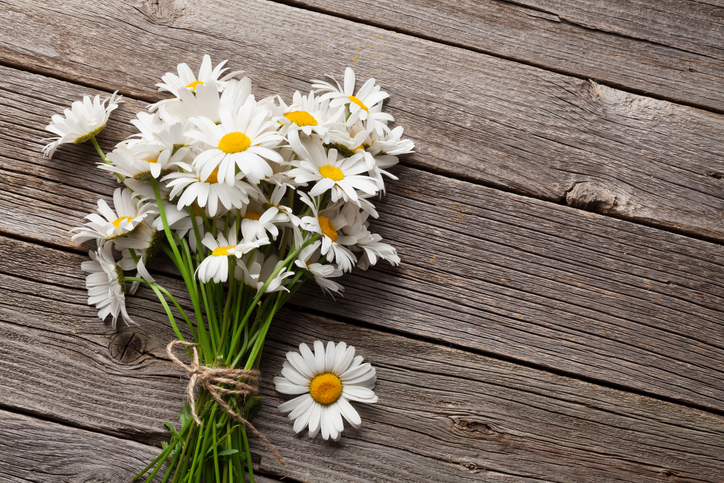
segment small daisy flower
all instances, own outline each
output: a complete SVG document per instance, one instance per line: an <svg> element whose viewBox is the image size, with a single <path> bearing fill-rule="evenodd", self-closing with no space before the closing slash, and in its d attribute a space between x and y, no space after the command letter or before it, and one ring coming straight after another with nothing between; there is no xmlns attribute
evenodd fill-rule
<svg viewBox="0 0 724 483"><path fill-rule="evenodd" d="M347 235L356 240L353 249L364 252L360 258L357 265L361 269L366 270L371 265L375 265L380 258L387 261L394 266L399 265L400 259L394 247L386 243L382 242L382 237L378 234L371 233L368 229L369 224L367 220L370 215L368 212L359 209L353 205L344 205L341 210L345 218L350 223L341 230Z"/></svg>
<svg viewBox="0 0 724 483"><path fill-rule="evenodd" d="M314 133L320 136L324 143L337 142L346 139L347 135L344 123L344 108L342 107L332 110L328 107L329 101L322 101L311 92L308 96L302 96L297 90L293 96L292 105L288 106L279 98L281 112L274 119L283 125L281 133L285 135L291 130L301 131L309 137Z"/></svg>
<svg viewBox="0 0 724 483"><path fill-rule="evenodd" d="M93 213L85 216L90 222L81 227L72 230L78 232L71 238L76 245L92 239L99 241L110 240L127 235L131 232L148 216L155 213L155 208L151 203L144 204L128 189L116 188L113 196L115 211L111 209L103 199L97 201L99 214Z"/></svg>
<svg viewBox="0 0 724 483"><path fill-rule="evenodd" d="M156 84L159 88L159 91L168 91L178 98L180 92L195 92L198 86L203 85L211 81L217 84L219 90L224 89L225 81L241 73L243 71L235 71L228 74L220 79L221 74L229 69L224 67L227 61L226 59L212 69L212 63L209 55L204 55L198 76L197 77L186 63L182 63L178 64L177 69L178 75L169 72L162 76L162 83Z"/></svg>
<svg viewBox="0 0 724 483"><path fill-rule="evenodd" d="M183 172L171 173L162 179L171 190L169 194L170 199L178 198L177 204L179 211L196 202L200 208L207 208L210 216L215 216L219 211L219 204L227 210L234 208L241 209L244 205L249 203L249 195L255 195L257 189L242 180L243 174L237 175L233 185L218 182L218 169L214 169L203 181L199 174L190 166L179 162L179 167L183 168Z"/></svg>
<svg viewBox="0 0 724 483"><path fill-rule="evenodd" d="M267 108L259 107L251 96L238 113L233 113L224 107L220 111L221 124L217 125L207 118L193 118L192 121L201 131L193 131L187 134L211 147L197 156L193 163L203 180L208 178L212 171L218 168L218 182L234 185L237 166L252 184L257 184L266 177L274 175L273 171L267 160L278 163L282 162L282 157L274 150L283 138L276 130L275 124L268 118L271 111Z"/></svg>
<svg viewBox="0 0 724 483"><path fill-rule="evenodd" d="M88 304L93 305L98 309L98 315L101 320L105 320L107 316L111 315L113 328L115 329L119 313L127 324L136 324L128 315L125 304L125 296L126 288L122 269L115 262L112 252L112 244L106 243L98 247L97 251L89 251L90 261L81 262L81 269L89 274L86 279L86 287L89 293Z"/></svg>
<svg viewBox="0 0 724 483"><path fill-rule="evenodd" d="M290 143L302 160L291 162L296 167L288 172L289 176L293 177L296 183L316 182L314 186L309 192L309 196L316 197L327 191L331 191L331 199L333 203L339 200L357 202L359 191L372 196L378 192L377 182L370 177L359 175L367 172L368 168L363 155L359 154L346 158L338 156L338 151L333 148L326 152L322 143L310 138L300 140L297 133L292 131L289 136Z"/></svg>
<svg viewBox="0 0 724 483"><path fill-rule="evenodd" d="M89 96L84 96L83 100L73 102L71 108L63 110L65 117L56 114L51 117L52 121L45 129L60 137L43 148L43 154L50 159L60 144L69 143L79 144L88 141L104 129L111 112L117 108L118 104L122 102L121 97L115 93L101 103L100 96L96 95L92 102Z"/></svg>
<svg viewBox="0 0 724 483"><path fill-rule="evenodd" d="M354 71L349 67L345 69L344 88L335 81L337 88L329 82L314 80L313 88L328 92L321 96L322 100L330 99L330 108L342 106L347 106L350 114L346 122L349 127L359 120L366 121L368 131L375 130L381 134L387 127L387 122L395 119L389 114L381 112L382 103L384 99L388 98L389 94L381 90L379 86L375 85L375 79L371 77L354 96L354 89L356 80Z"/></svg>
<svg viewBox="0 0 724 483"><path fill-rule="evenodd" d="M253 242L248 242L244 240L237 242L237 228L235 222L231 227L225 236L220 230L215 239L211 233L206 233L205 237L202 241L202 244L211 251L198 267L195 274L201 282L208 283L211 279L216 283L224 282L228 281L229 257L233 256L240 257L245 254L258 247L269 243L268 239L257 240Z"/></svg>
<svg viewBox="0 0 724 483"><path fill-rule="evenodd" d="M333 265L318 263L320 256L319 248L321 244L319 240L301 250L294 263L299 267L306 270L313 275L314 279L320 287L324 293L328 294L334 298L333 293L341 293L344 289L342 285L329 279L342 276L343 272Z"/></svg>
<svg viewBox="0 0 724 483"><path fill-rule="evenodd" d="M272 274L283 262L278 260L277 255L271 255L265 259L263 254L257 251L246 260L243 258L238 260L235 272L235 276L238 280L242 281L248 286L260 292L265 284ZM290 291L283 285L284 279L289 277L295 275L295 272L282 268L279 272L269 283L264 293L269 293L281 291Z"/></svg>
<svg viewBox="0 0 724 483"><path fill-rule="evenodd" d="M350 272L357 261L356 257L347 246L355 245L356 239L338 231L350 224L341 212L341 205L333 206L319 212L316 202L303 192L299 192L300 199L312 209L314 216L306 216L302 218L302 229L311 232L323 235L321 239L321 255L326 256L327 260L336 262L340 270L344 272Z"/></svg>
<svg viewBox="0 0 724 483"><path fill-rule="evenodd" d="M284 394L301 395L280 405L278 410L291 413L287 416L294 422L293 429L297 434L308 426L310 438L314 438L321 432L323 439L338 441L344 428L342 417L353 427L358 429L361 425L361 418L349 402L376 403L378 398L373 391L376 381L376 370L368 363L363 363L363 357L355 355L355 349L344 342L336 344L330 341L325 348L321 341L314 341L314 354L305 343L299 345L300 352L288 352L282 370L282 376L274 378L276 390Z"/></svg>
<svg viewBox="0 0 724 483"><path fill-rule="evenodd" d="M158 178L163 174L167 174L174 167L180 163L186 155L188 148L181 148L172 155L172 150L158 151L163 147L138 144L131 148L118 147L105 157L111 164L99 162L98 167L103 170L119 174L126 178L130 178L143 181L148 181L152 178Z"/></svg>
<svg viewBox="0 0 724 483"><path fill-rule="evenodd" d="M266 232L270 233L273 239L277 239L279 232L277 224L288 221L288 217L277 208L272 206L261 213L255 212L248 208L243 215L241 225L242 235L244 239L252 240L256 239L267 238Z"/></svg>

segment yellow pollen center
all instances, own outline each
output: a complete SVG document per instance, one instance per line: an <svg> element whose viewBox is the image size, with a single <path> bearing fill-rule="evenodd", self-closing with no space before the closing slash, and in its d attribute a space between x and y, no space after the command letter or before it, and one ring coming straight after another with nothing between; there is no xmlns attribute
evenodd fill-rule
<svg viewBox="0 0 724 483"><path fill-rule="evenodd" d="M328 237L334 242L336 242L338 237L337 231L332 223L328 218L323 216L319 216L318 219L321 230L324 235Z"/></svg>
<svg viewBox="0 0 724 483"><path fill-rule="evenodd" d="M243 133L239 132L232 132L224 135L219 142L218 149L228 154L230 154L242 152L249 148L251 144L249 137Z"/></svg>
<svg viewBox="0 0 724 483"><path fill-rule="evenodd" d="M202 85L203 83L203 81L197 80L187 85L186 87L194 91L195 91L195 89L198 85Z"/></svg>
<svg viewBox="0 0 724 483"><path fill-rule="evenodd" d="M215 168L210 174L205 181L205 183L218 183L218 178L217 178L219 170L218 168ZM197 177L198 180L201 181L200 177Z"/></svg>
<svg viewBox="0 0 724 483"><path fill-rule="evenodd" d="M117 228L120 228L120 223L124 221L130 221L133 219L130 217L120 217L111 223Z"/></svg>
<svg viewBox="0 0 724 483"><path fill-rule="evenodd" d="M350 101L358 106L365 111L369 112L369 110L359 99L354 96L349 96Z"/></svg>
<svg viewBox="0 0 724 483"><path fill-rule="evenodd" d="M344 179L344 175L341 169L335 166L331 165L324 165L319 168L319 172L321 176L331 179L335 181L340 181Z"/></svg>
<svg viewBox="0 0 724 483"><path fill-rule="evenodd" d="M299 127L308 126L317 126L318 124L315 118L306 111L296 111L287 113L283 116L293 123L297 124Z"/></svg>
<svg viewBox="0 0 724 483"><path fill-rule="evenodd" d="M257 213L249 212L247 212L244 216L244 218L249 219L256 220L260 220L261 215Z"/></svg>
<svg viewBox="0 0 724 483"><path fill-rule="evenodd" d="M154 158L152 159L147 159L146 161L149 163L157 163L158 159L159 158Z"/></svg>
<svg viewBox="0 0 724 483"><path fill-rule="evenodd" d="M217 257L224 256L230 256L227 254L228 250L233 249L236 247L234 246L225 246L216 248L212 251L212 255Z"/></svg>
<svg viewBox="0 0 724 483"><path fill-rule="evenodd" d="M310 395L318 404L330 404L336 401L341 396L343 388L339 377L331 373L324 373L318 375L313 378L310 384Z"/></svg>

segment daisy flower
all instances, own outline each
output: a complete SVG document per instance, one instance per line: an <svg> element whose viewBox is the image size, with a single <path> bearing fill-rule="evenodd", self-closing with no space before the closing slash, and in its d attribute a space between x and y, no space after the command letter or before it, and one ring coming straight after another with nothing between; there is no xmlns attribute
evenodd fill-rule
<svg viewBox="0 0 724 483"><path fill-rule="evenodd" d="M109 314L112 318L112 324L115 329L119 313L127 324L136 324L128 315L125 304L125 296L126 288L122 269L116 264L112 254L112 244L106 243L100 245L96 251L89 251L90 261L81 262L81 269L89 274L86 279L86 287L89 293L88 304L93 305L98 309L98 317L104 321Z"/></svg>
<svg viewBox="0 0 724 483"><path fill-rule="evenodd" d="M349 222L341 212L341 205L331 206L320 212L316 203L305 192L299 192L300 199L311 208L314 216L306 216L302 218L301 228L307 231L323 235L321 239L321 255L326 257L328 261L336 261L339 268L344 272L350 272L357 261L356 256L344 245L354 245L357 240L337 231L347 226Z"/></svg>
<svg viewBox="0 0 724 483"><path fill-rule="evenodd" d="M375 85L375 79L371 78L354 94L356 80L354 71L349 67L345 69L344 88L335 81L336 87L329 82L314 80L313 88L328 92L321 96L321 100L330 99L330 108L342 106L347 106L350 114L346 122L349 127L359 120L366 121L368 130L376 130L381 134L387 127L387 122L395 119L389 114L381 112L383 99L389 98L389 94L381 90L379 86Z"/></svg>
<svg viewBox="0 0 724 483"><path fill-rule="evenodd" d="M224 89L225 81L241 73L243 71L235 71L228 74L220 79L221 74L229 69L224 67L227 61L226 59L212 69L212 63L209 55L204 55L198 76L197 77L186 63L182 63L178 64L177 69L178 75L169 72L162 76L162 83L156 84L160 91L168 91L178 98L180 92L195 92L198 86L203 85L211 81L217 84L219 90Z"/></svg>
<svg viewBox="0 0 724 483"><path fill-rule="evenodd" d="M213 170L218 168L218 182L234 185L237 166L252 184L257 184L266 177L274 175L273 171L267 160L280 163L283 158L274 150L283 138L274 130L276 126L269 118L271 110L258 106L251 96L238 113L234 113L225 108L220 109L221 124L217 125L209 119L201 117L191 119L200 131L193 131L187 134L211 147L197 156L193 163L202 179L207 179Z"/></svg>
<svg viewBox="0 0 724 483"><path fill-rule="evenodd" d="M323 291L334 298L332 292L339 293L344 290L343 285L328 279L342 276L343 272L333 265L318 263L320 256L319 248L321 244L319 240L304 248L298 255L295 264L299 267L306 270L313 275L314 279Z"/></svg>
<svg viewBox="0 0 724 483"><path fill-rule="evenodd" d="M347 235L356 240L355 245L351 248L364 252L360 258L357 265L361 269L366 270L371 265L375 265L380 258L388 261L391 265L396 266L400 264L400 259L394 247L386 243L382 242L382 237L378 234L371 233L368 229L369 224L368 221L369 213L354 206L349 204L342 207L341 211L345 218L350 223L341 230Z"/></svg>
<svg viewBox="0 0 724 483"><path fill-rule="evenodd" d="M283 260L279 261L277 255L272 255L264 259L264 255L257 251L248 260L240 259L237 262L237 266L235 272L235 276L238 280L242 281L248 286L260 292L273 273L279 266L283 264ZM282 268L274 278L269 283L264 293L270 293L284 290L289 291L283 284L284 279L296 274L292 271Z"/></svg>
<svg viewBox="0 0 724 483"><path fill-rule="evenodd" d="M155 208L151 203L144 204L128 189L117 188L114 192L113 200L116 211L112 210L103 199L97 201L99 214L93 213L86 216L90 222L81 227L72 230L79 232L71 238L76 245L92 239L99 241L110 240L127 235L131 232L148 216L155 213Z"/></svg>
<svg viewBox="0 0 724 483"><path fill-rule="evenodd" d="M326 143L344 141L348 136L343 122L344 108L329 110L328 101L322 101L311 92L308 96L302 96L298 90L293 95L292 104L288 107L280 97L279 98L281 112L274 119L283 125L281 132L285 135L291 130L301 131L308 136L315 132Z"/></svg>
<svg viewBox="0 0 724 483"><path fill-rule="evenodd" d="M215 239L211 233L206 233L205 237L202 241L202 244L211 251L198 267L195 274L201 282L208 283L211 279L216 283L224 282L228 281L229 257L234 256L240 257L244 254L258 247L269 243L268 239L257 240L253 242L248 242L244 240L237 242L237 232L236 223L233 223L226 236L220 231Z"/></svg>
<svg viewBox="0 0 724 483"><path fill-rule="evenodd" d="M179 98L162 100L148 108L152 110L158 109L163 120L169 123L183 122L194 117L206 117L216 124L220 123L220 108L223 107L232 112L238 112L249 97L254 97L251 93L251 81L247 78L240 80L230 80L220 96L217 84L212 81L198 87L195 92L180 91Z"/></svg>
<svg viewBox="0 0 724 483"><path fill-rule="evenodd" d="M250 201L249 195L255 195L257 189L242 180L243 174L239 173L232 185L218 182L218 169L214 169L203 181L199 174L190 166L179 162L179 167L183 168L183 172L171 173L162 179L171 190L169 194L170 199L178 198L177 204L179 211L195 202L202 208L207 208L210 217L215 217L221 204L228 211L233 207L240 209Z"/></svg>
<svg viewBox="0 0 724 483"><path fill-rule="evenodd" d="M296 183L316 182L314 186L309 192L309 196L316 197L327 191L331 191L331 201L335 202L340 200L356 202L358 198L358 190L369 195L375 195L378 191L377 183L371 177L359 175L368 171L364 156L360 154L347 158L340 157L337 150L333 148L326 152L322 143L309 138L300 141L297 132L292 131L288 137L291 145L302 160L291 162L295 168L289 171L288 175L294 178Z"/></svg>
<svg viewBox="0 0 724 483"><path fill-rule="evenodd" d="M291 413L287 416L294 421L293 430L298 433L308 426L310 438L314 438L321 431L323 439L339 440L344 427L342 417L353 427L358 429L361 425L361 418L349 402L376 403L378 398L373 391L376 381L376 370L368 363L363 363L363 357L355 355L355 349L344 342L336 344L330 341L325 348L321 341L314 341L314 354L305 343L299 345L300 352L288 352L281 372L283 377L274 377L276 391L285 394L301 395L280 405L278 410Z"/></svg>
<svg viewBox="0 0 724 483"><path fill-rule="evenodd" d="M79 144L88 141L103 130L111 112L117 108L118 104L122 102L121 97L116 95L117 91L101 103L100 96L96 95L92 102L89 96L84 96L83 100L73 102L71 108L63 110L65 117L56 114L51 117L52 121L45 129L59 136L56 140L44 147L43 154L50 159L60 144L67 143Z"/></svg>
<svg viewBox="0 0 724 483"><path fill-rule="evenodd" d="M163 174L170 172L171 168L179 164L186 155L188 148L181 148L172 155L173 150L164 150L160 152L161 146L153 146L137 144L130 148L121 146L108 153L106 157L111 164L99 162L98 167L103 170L119 174L126 178L130 178L143 181L148 181L152 178L158 178Z"/></svg>

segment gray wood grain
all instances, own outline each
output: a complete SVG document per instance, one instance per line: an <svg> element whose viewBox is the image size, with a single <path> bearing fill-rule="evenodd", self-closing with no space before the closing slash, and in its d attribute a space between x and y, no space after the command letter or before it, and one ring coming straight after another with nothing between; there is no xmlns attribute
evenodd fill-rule
<svg viewBox="0 0 724 483"><path fill-rule="evenodd" d="M262 392L267 403L254 424L280 449L289 464L282 468L263 444L251 439L261 471L307 482L349 481L398 482L447 481L548 481L571 482L620 481L655 482L674 477L679 481L718 482L724 476L720 459L724 448L724 416L604 387L507 362L285 309L274 323L264 350ZM161 422L174 418L181 405L184 382L162 351L171 336L165 319L138 296L129 302L129 312L142 323L130 329L143 343L133 357L120 358L111 348L116 334L85 307L83 281L77 267L84 256L8 239L2 241L0 308L0 365L0 406L133 440L152 441L161 436ZM345 340L378 369L378 405L357 406L365 424L358 430L346 429L342 440L335 444L293 435L290 422L274 408L285 398L273 390L271 378L278 374L286 351L315 340ZM96 436L104 449L108 436L98 435L80 440L71 429L48 423L33 425L22 417L4 414L0 434L11 434L10 441L0 437L0 447L13 444L43 454L38 467L46 474L90 476L87 455ZM105 472L128 471L153 450L132 450L130 460L115 459L102 465ZM3 457L0 474L37 481L29 477L27 464ZM60 432L58 448L48 445L41 428ZM158 277L163 285L175 281Z"/></svg>
<svg viewBox="0 0 724 483"><path fill-rule="evenodd" d="M724 17L724 7L720 4L676 0L657 2L570 0L551 1L517 0L513 2L468 0L449 2L438 0L392 1L370 0L344 1L320 0L280 0L280 2L313 9L421 37L507 58L548 69L659 97L720 111L724 110L724 39L721 22ZM377 55L377 51L362 48L360 56Z"/></svg>
<svg viewBox="0 0 724 483"><path fill-rule="evenodd" d="M317 296L313 286L293 302L329 314L512 358L694 404L724 410L724 250L722 246L499 191L408 168L398 168L399 182L390 183L390 196L379 204L382 215L375 227L399 249L404 261L399 270L381 268L344 279L348 295L335 303ZM86 89L53 80L7 70L6 80L14 74L26 80L17 93L28 97L5 96L11 129L0 130L0 211L0 232L74 249L67 230L80 225L99 197L109 198L116 183L108 175L91 167L97 156L90 146L63 146L52 161L39 157L45 110L27 108L37 102L52 109L49 101L42 101L41 91L53 85L54 102L61 103ZM102 135L106 139L118 139L130 133L126 119L144 104L130 99Z"/></svg>
<svg viewBox="0 0 724 483"><path fill-rule="evenodd" d="M71 427L0 409L0 477L4 483L129 483L134 476L161 452L158 448L128 440ZM255 474L255 483L271 483L279 480ZM163 476L158 476L152 481L160 483Z"/></svg>
<svg viewBox="0 0 724 483"><path fill-rule="evenodd" d="M196 62L204 51L246 70L263 94L290 95L293 89L309 90L308 80L329 72L340 78L345 66L354 65L361 79L374 74L392 95L388 108L416 143L418 152L404 161L409 165L594 211L713 239L724 240L723 148L724 118L719 115L638 95L510 61L320 14L261 0L220 4L211 1L105 2L90 11L78 0L39 7L33 2L15 0L1 6L7 25L1 34L0 56L7 63L102 88L157 100L154 84L179 61ZM268 28L283 19L285 29Z"/></svg>

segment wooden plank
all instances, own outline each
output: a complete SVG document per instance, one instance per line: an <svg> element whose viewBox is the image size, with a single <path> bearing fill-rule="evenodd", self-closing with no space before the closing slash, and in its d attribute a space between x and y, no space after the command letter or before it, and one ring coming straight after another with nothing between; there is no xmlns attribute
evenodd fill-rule
<svg viewBox="0 0 724 483"><path fill-rule="evenodd" d="M132 441L38 419L0 409L0 419L3 423L0 427L0 478L5 483L49 482L56 483L60 481L78 483L128 483L144 467L160 453L161 449ZM255 481L259 483L271 483L278 480L255 474ZM152 481L160 483L163 476L158 476Z"/></svg>
<svg viewBox="0 0 724 483"><path fill-rule="evenodd" d="M372 24L384 28L479 51L579 77L590 78L608 85L719 111L724 111L724 96L720 87L724 82L724 38L721 34L724 6L678 0L652 2L573 0L539 1L535 0L497 1L464 0L451 3L438 0L394 1L366 0L342 2L329 0L280 0L286 3ZM377 55L376 47L361 44L360 58Z"/></svg>
<svg viewBox="0 0 724 483"><path fill-rule="evenodd" d="M243 67L259 87L258 93L291 95L292 89L309 90L308 80L330 72L340 77L344 66L354 64L361 78L375 74L392 95L388 108L416 143L418 153L405 159L406 164L537 197L703 237L724 240L724 191L722 187L724 118L720 115L628 93L584 80L481 54L262 0L221 5L216 2L105 2L89 12L79 0L64 2L39 9L35 3L19 0L1 6L8 26L1 34L0 56L4 62L106 89L157 100L154 83L180 60L192 63L205 51L217 59L229 58L232 66ZM377 57L359 55L361 46L378 50ZM287 29L268 31L283 18ZM44 88L40 100L50 95Z"/></svg>
<svg viewBox="0 0 724 483"><path fill-rule="evenodd" d="M680 481L720 481L724 475L720 459L724 448L724 416L617 390L475 354L337 322L318 316L284 310L275 322L264 350L262 393L267 404L254 424L282 451L289 465L281 467L262 443L251 440L262 471L307 482L347 481L404 482L435 481L622 481L652 482L675 476ZM3 256L0 260L0 338L0 363L5 369L0 376L0 406L45 416L84 428L143 441L155 439L160 432L160 422L173 418L181 405L184 381L166 358L162 349L171 336L167 324L159 313L148 313L148 307L135 298L128 309L142 324L129 330L144 343L123 358L112 352L114 333L83 306L84 288L77 267L83 256L13 240L3 240ZM365 423L360 430L345 430L343 439L337 444L293 436L290 422L274 408L284 399L272 389L271 378L279 373L286 351L317 339L346 341L377 368L379 404L357 407ZM47 442L39 437L32 437L47 449ZM174 283L161 277L162 284Z"/></svg>
<svg viewBox="0 0 724 483"><path fill-rule="evenodd" d="M694 404L724 410L724 303L724 247L717 245L510 194L408 168L397 169L402 181L391 183L389 197L380 204L381 220L374 226L400 250L404 263L398 270L380 269L346 279L347 296L336 303L316 297L297 296L295 303L330 314L512 358ZM11 106L9 119L16 128L0 133L8 141L0 145L0 153L9 151L1 163L0 231L74 249L67 229L80 224L84 215L94 209L96 197L109 197L116 183L105 173L88 167L96 155L90 147L60 150L55 160L44 160L38 154L42 143L26 141L40 135L37 128L42 114L22 114L22 109ZM126 128L122 118L140 107L139 101L129 101L105 136L115 140ZM45 84L27 82L26 90L31 97ZM49 80L59 93L65 83Z"/></svg>

